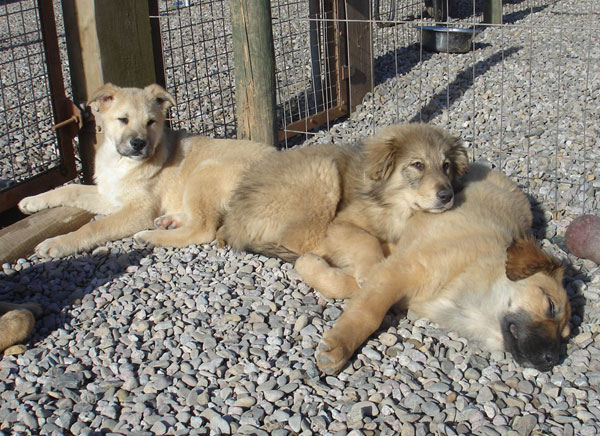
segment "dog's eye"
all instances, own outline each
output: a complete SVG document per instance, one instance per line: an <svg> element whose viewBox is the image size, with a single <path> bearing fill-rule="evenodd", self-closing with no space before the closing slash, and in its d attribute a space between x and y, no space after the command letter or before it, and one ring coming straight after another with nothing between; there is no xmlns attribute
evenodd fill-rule
<svg viewBox="0 0 600 436"><path fill-rule="evenodd" d="M148 127L152 126L155 122L156 121L152 119L147 122L147 127Z"/></svg>
<svg viewBox="0 0 600 436"><path fill-rule="evenodd" d="M446 173L448 173L450 169L450 162L446 161L443 164L443 171Z"/></svg>
<svg viewBox="0 0 600 436"><path fill-rule="evenodd" d="M127 119L129 118L123 117L122 118L118 118L118 119L122 124L127 125L129 120Z"/></svg>
<svg viewBox="0 0 600 436"><path fill-rule="evenodd" d="M411 163L411 166L416 169L420 171L423 171L425 166L424 165L423 163L419 161L414 161L416 162Z"/></svg>
<svg viewBox="0 0 600 436"><path fill-rule="evenodd" d="M549 306L549 316L552 318L554 318L556 314L556 309L553 301L551 300L553 299L548 298Z"/></svg>

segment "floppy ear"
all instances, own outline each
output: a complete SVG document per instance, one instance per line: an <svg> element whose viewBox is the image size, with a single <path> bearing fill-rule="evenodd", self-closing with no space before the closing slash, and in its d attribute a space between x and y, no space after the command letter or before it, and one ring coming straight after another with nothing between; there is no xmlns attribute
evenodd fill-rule
<svg viewBox="0 0 600 436"><path fill-rule="evenodd" d="M366 145L365 150L366 174L371 180L380 181L388 179L394 170L396 162L397 149L392 138L386 137L382 138L374 138Z"/></svg>
<svg viewBox="0 0 600 436"><path fill-rule="evenodd" d="M143 90L153 96L161 107L163 111L176 104L174 97L164 89L164 88L157 84L152 84L145 87Z"/></svg>
<svg viewBox="0 0 600 436"><path fill-rule="evenodd" d="M524 279L538 272L545 272L558 281L562 281L563 275L563 270L561 264L552 257L543 251L537 244L532 236L522 238L516 238L507 250L506 269L506 274L509 279L513 281Z"/></svg>
<svg viewBox="0 0 600 436"><path fill-rule="evenodd" d="M99 112L104 110L109 107L114 99L115 94L121 89L117 86L110 83L106 83L92 94L87 104L91 107L93 112Z"/></svg>
<svg viewBox="0 0 600 436"><path fill-rule="evenodd" d="M466 148L464 146L460 138L458 137L451 136L450 139L453 143L453 144L449 152L449 156L452 162L453 167L455 176L462 176L467 170L469 165L469 161Z"/></svg>

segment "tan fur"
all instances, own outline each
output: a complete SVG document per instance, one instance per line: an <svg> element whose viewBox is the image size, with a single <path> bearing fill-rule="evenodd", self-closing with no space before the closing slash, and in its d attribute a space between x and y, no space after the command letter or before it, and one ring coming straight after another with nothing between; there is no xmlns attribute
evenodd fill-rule
<svg viewBox="0 0 600 436"><path fill-rule="evenodd" d="M341 369L354 352L379 326L389 308L397 302L413 310L419 315L481 342L489 348L510 351L520 364L546 370L558 362L561 339L569 335L570 304L562 283L562 267L538 247L530 234L532 218L528 199L518 187L501 173L473 163L464 179L464 188L457 194L454 208L440 215L417 214L409 219L395 250L387 259L373 267L363 287L346 288L347 282L339 284L339 289L324 296L351 295L344 312L331 330L325 334L317 352L317 363L325 373L333 373Z"/></svg>
<svg viewBox="0 0 600 436"><path fill-rule="evenodd" d="M95 162L95 186L67 185L39 195L23 199L18 205L25 214L62 205L75 206L106 217L90 222L74 232L45 240L36 247L37 255L45 257L59 257L91 249L106 242L135 234L136 239L158 245L182 246L212 242L231 194L244 170L253 162L274 150L272 147L248 141L222 140L199 136L191 136L182 131L171 131L165 127L165 114L168 107L174 103L174 98L158 85L150 85L144 88L121 88L107 83L93 95L89 104L104 134L104 140L97 151ZM159 229L146 231L156 225Z"/></svg>
<svg viewBox="0 0 600 436"><path fill-rule="evenodd" d="M0 301L0 352L11 346L21 342L28 338L32 331L35 323L35 318L40 316L43 313L41 308L37 303L14 304Z"/></svg>
<svg viewBox="0 0 600 436"><path fill-rule="evenodd" d="M468 162L465 150L459 140L441 129L423 124L393 125L369 140L363 146L315 145L281 152L260 161L245 175L231 201L231 207L217 236L235 248L278 256L290 261L298 260L295 265L301 275L324 277L314 272L323 270L332 275L331 281L361 279L371 266L384 258L380 242L393 242L398 239L409 216L417 212L441 212L452 206L452 180L466 170ZM342 268L327 270L331 265Z"/></svg>

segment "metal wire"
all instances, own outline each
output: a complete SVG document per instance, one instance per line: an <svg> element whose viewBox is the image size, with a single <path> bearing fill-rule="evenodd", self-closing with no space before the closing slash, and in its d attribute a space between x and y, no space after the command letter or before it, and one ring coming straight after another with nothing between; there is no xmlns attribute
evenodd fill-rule
<svg viewBox="0 0 600 436"><path fill-rule="evenodd" d="M51 131L53 120L49 86L45 65L45 58L40 25L36 2L32 1L0 2L0 191L42 173L50 168L61 165L55 136Z"/></svg>

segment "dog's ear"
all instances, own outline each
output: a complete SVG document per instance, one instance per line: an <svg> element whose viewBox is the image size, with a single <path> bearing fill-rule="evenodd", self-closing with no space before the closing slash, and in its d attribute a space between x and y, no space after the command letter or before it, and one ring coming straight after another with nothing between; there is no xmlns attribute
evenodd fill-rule
<svg viewBox="0 0 600 436"><path fill-rule="evenodd" d="M164 111L170 107L176 104L174 97L164 89L164 88L157 84L152 84L145 87L143 90L153 96Z"/></svg>
<svg viewBox="0 0 600 436"><path fill-rule="evenodd" d="M390 137L377 137L372 139L365 147L365 156L366 174L371 180L378 181L387 180L390 176L395 168L397 155L397 148L394 143L394 139Z"/></svg>
<svg viewBox="0 0 600 436"><path fill-rule="evenodd" d="M538 272L545 272L559 282L561 282L563 277L563 270L561 264L555 259L543 251L537 244L532 236L521 238L516 238L507 250L506 269L506 274L509 279L513 281L524 279Z"/></svg>
<svg viewBox="0 0 600 436"><path fill-rule="evenodd" d="M106 83L101 87L93 93L88 102L87 105L91 107L93 112L99 112L107 108L111 104L114 99L115 94L121 89L117 86L110 83Z"/></svg>
<svg viewBox="0 0 600 436"><path fill-rule="evenodd" d="M469 165L469 161L467 151L459 137L450 136L449 138L453 145L451 147L449 153L449 157L452 163L455 176L462 176L467 170Z"/></svg>

